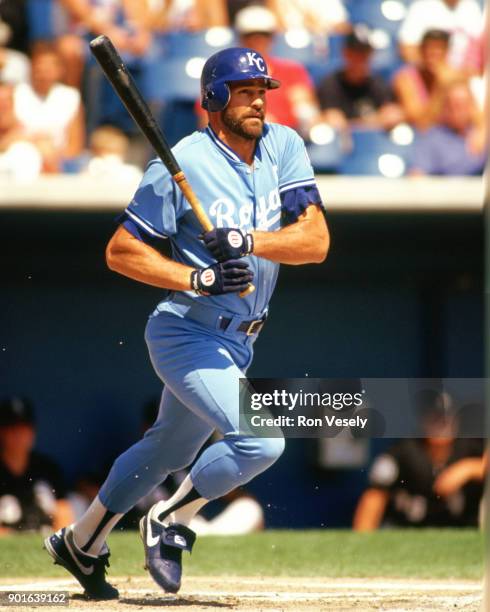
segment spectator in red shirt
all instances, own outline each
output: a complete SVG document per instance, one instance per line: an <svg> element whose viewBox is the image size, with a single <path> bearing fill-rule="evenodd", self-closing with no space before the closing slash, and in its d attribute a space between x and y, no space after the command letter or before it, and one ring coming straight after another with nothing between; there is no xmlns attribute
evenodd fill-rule
<svg viewBox="0 0 490 612"><path fill-rule="evenodd" d="M239 45L256 50L265 57L268 68L268 73L281 82L281 88L277 90L269 90L267 100L267 121L280 123L306 134L311 126L317 122L320 114L313 83L305 68L299 63L269 55L277 27L277 21L273 13L265 7L257 6L251 6L240 10L236 17L235 27L240 37ZM201 126L205 124L205 113L199 112Z"/></svg>

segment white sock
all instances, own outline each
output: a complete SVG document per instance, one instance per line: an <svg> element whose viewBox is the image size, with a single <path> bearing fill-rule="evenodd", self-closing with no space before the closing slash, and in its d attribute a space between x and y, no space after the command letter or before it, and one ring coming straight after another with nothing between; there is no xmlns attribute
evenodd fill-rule
<svg viewBox="0 0 490 612"><path fill-rule="evenodd" d="M79 549L89 555L98 556L102 550L104 546L106 538L117 523L121 519L124 514L112 513L102 504L97 496L83 515L72 527L75 543Z"/></svg>
<svg viewBox="0 0 490 612"><path fill-rule="evenodd" d="M195 497L196 492L189 474L181 484L172 497L165 501L160 501L151 508L150 513L150 517L154 520L161 522L166 525L173 523L177 523L188 526L192 519L209 500L202 497ZM189 495L190 501L180 506L180 504ZM164 513L163 521L158 517Z"/></svg>

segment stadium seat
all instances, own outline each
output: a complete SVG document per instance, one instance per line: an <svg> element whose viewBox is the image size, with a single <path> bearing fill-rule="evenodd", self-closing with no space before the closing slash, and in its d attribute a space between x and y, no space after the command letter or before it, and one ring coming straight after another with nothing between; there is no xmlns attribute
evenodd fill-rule
<svg viewBox="0 0 490 612"><path fill-rule="evenodd" d="M233 46L235 40L233 31L228 28L210 28L209 30L198 32L191 32L179 31L166 33L155 38L155 45L158 55L167 59L174 58L189 59L193 57L198 57L207 58L221 49L229 46Z"/></svg>
<svg viewBox="0 0 490 612"><path fill-rule="evenodd" d="M200 96L200 76L205 59L200 57L186 58L179 58L163 59L159 62L155 62L152 70L146 71L144 88L149 99L153 101L164 102L176 100L183 101L195 101Z"/></svg>
<svg viewBox="0 0 490 612"><path fill-rule="evenodd" d="M375 48L371 61L373 72L380 75L385 79L390 81L396 71L400 68L403 63L398 52L397 40L387 32L382 30L373 31L373 45ZM329 43L329 49L327 59L306 65L308 70L315 83L318 84L326 74L342 69L343 61L342 51L344 38L343 34L330 37Z"/></svg>
<svg viewBox="0 0 490 612"><path fill-rule="evenodd" d="M407 0L347 0L346 6L350 19L350 23L363 23L374 29L380 29L389 32L391 35L396 36L406 14L407 8L411 1Z"/></svg>
<svg viewBox="0 0 490 612"><path fill-rule="evenodd" d="M404 64L399 54L397 39L386 31L378 30L373 33L375 48L371 62L373 72L382 76L385 80L390 81L395 72Z"/></svg>
<svg viewBox="0 0 490 612"><path fill-rule="evenodd" d="M53 0L28 0L27 5L27 13L29 32L29 38L31 43L41 40L50 40L54 38L55 34L54 27L53 4Z"/></svg>
<svg viewBox="0 0 490 612"><path fill-rule="evenodd" d="M170 101L164 104L159 115L160 122L166 138L170 146L174 146L179 140L188 135L197 129L197 120L193 102L174 101Z"/></svg>
<svg viewBox="0 0 490 612"><path fill-rule="evenodd" d="M326 57L320 58L315 56L314 60L307 64L306 67L315 84L317 86L324 76L339 69L342 65L342 50L345 37L344 35L333 35L328 38L327 54Z"/></svg>
<svg viewBox="0 0 490 612"><path fill-rule="evenodd" d="M319 142L308 142L306 146L310 159L315 171L321 173L335 173L340 166L343 158L343 154L341 142L339 135L329 128L331 131L331 136L327 134L328 138L324 139L329 141L321 143L321 137Z"/></svg>
<svg viewBox="0 0 490 612"><path fill-rule="evenodd" d="M326 38L315 38L305 30L293 30L284 34L277 34L274 39L274 43L272 51L272 55L296 61L308 67L310 65L326 61L328 53L328 43Z"/></svg>
<svg viewBox="0 0 490 612"><path fill-rule="evenodd" d="M343 160L340 166L340 173L347 175L363 175L380 176L390 178L397 178L405 175L408 169L414 134L409 126L400 126L390 133L379 130L352 130L352 137L353 150Z"/></svg>

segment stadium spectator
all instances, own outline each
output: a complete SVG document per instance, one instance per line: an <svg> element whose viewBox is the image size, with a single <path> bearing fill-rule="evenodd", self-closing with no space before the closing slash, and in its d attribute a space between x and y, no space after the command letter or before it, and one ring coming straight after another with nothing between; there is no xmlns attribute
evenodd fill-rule
<svg viewBox="0 0 490 612"><path fill-rule="evenodd" d="M426 392L420 396L426 405L423 411L422 424L425 437L418 439L405 439L375 459L369 474L370 487L363 494L356 509L353 526L357 531L368 531L384 526L440 527L477 525L482 494L482 464L483 440L457 438L457 421L444 394Z"/></svg>
<svg viewBox="0 0 490 612"><path fill-rule="evenodd" d="M42 164L41 154L29 140L24 130L15 116L14 105L14 87L10 84L0 82L0 176L12 179L16 181L32 181L41 173Z"/></svg>
<svg viewBox="0 0 490 612"><path fill-rule="evenodd" d="M465 68L472 70L472 65L466 65L468 48L472 40L480 36L483 24L483 18L481 8L477 0L415 0L409 7L406 17L399 32L400 49L403 59L410 63L418 63L420 59L419 52L419 46L425 32L430 29L442 29L451 34L451 41L449 57L449 64L458 69Z"/></svg>
<svg viewBox="0 0 490 612"><path fill-rule="evenodd" d="M10 533L14 530L26 530L57 529L73 519L69 504L64 498L65 492L59 468L50 459L33 450L35 435L33 412L28 401L14 397L0 400L0 534Z"/></svg>
<svg viewBox="0 0 490 612"><path fill-rule="evenodd" d="M101 126L93 131L90 137L90 154L83 167L82 172L96 179L108 179L120 182L130 182L136 185L141 179L143 174L141 169L135 165L126 163L126 159L129 151L129 140L125 134L120 130L112 126Z"/></svg>
<svg viewBox="0 0 490 612"><path fill-rule="evenodd" d="M486 95L486 86L485 69L489 57L490 47L490 30L488 25L487 25L481 36L477 39L473 41L468 50L468 59L467 64L475 67L475 72L471 75L470 82L470 86L473 94L482 112L484 111ZM489 24L487 18L485 23Z"/></svg>
<svg viewBox="0 0 490 612"><path fill-rule="evenodd" d="M304 133L319 119L319 108L312 81L305 68L297 62L276 57L270 54L277 26L277 21L273 13L264 7L258 6L251 6L240 11L237 15L235 27L240 37L239 45L254 49L263 55L266 60L269 74L281 82L281 88L274 90L270 90L267 95L267 122L277 122ZM205 125L207 118L203 110L196 106L201 126Z"/></svg>
<svg viewBox="0 0 490 612"><path fill-rule="evenodd" d="M152 28L162 32L163 31L185 30L192 31L206 29L216 26L225 26L229 24L228 20L226 3L222 0L214 0L212 3L207 0L159 0L153 3L151 22Z"/></svg>
<svg viewBox="0 0 490 612"><path fill-rule="evenodd" d="M488 470L488 451L481 457L466 457L457 461L446 468L439 474L434 483L434 492L442 497L447 498L455 494L469 482L483 482Z"/></svg>
<svg viewBox="0 0 490 612"><path fill-rule="evenodd" d="M14 108L14 85L0 81L0 151L4 151L14 142L18 141L24 137L24 131L21 127L15 115Z"/></svg>
<svg viewBox="0 0 490 612"><path fill-rule="evenodd" d="M23 82L28 82L30 78L30 63L28 57L21 52L4 47L3 48L0 43L0 82L15 84Z"/></svg>
<svg viewBox="0 0 490 612"><path fill-rule="evenodd" d="M463 81L449 86L444 94L440 124L436 125L425 132L418 134L414 148L412 168L411 174L415 176L426 175L462 176L467 175L480 175L483 171L487 158L484 126L481 122L477 106L467 83Z"/></svg>
<svg viewBox="0 0 490 612"><path fill-rule="evenodd" d="M448 54L450 35L444 30L429 30L424 34L420 47L420 63L405 66L398 71L394 78L393 83L394 90L403 109L407 120L419 129L424 129L436 123L440 117L442 99L446 86L455 80L461 78L461 73L450 66L448 62Z"/></svg>
<svg viewBox="0 0 490 612"><path fill-rule="evenodd" d="M369 31L363 27L356 27L346 38L343 49L344 67L327 76L320 82L317 92L324 120L337 130L347 130L349 126L390 129L403 120L403 113L399 105L395 103L393 93L390 87L381 76L372 74L370 65L373 49L369 39Z"/></svg>
<svg viewBox="0 0 490 612"><path fill-rule="evenodd" d="M347 12L341 0L328 0L328 2L318 2L318 0L268 0L268 6L275 14L281 30L288 30L303 29L315 34L345 33L350 29Z"/></svg>
<svg viewBox="0 0 490 612"><path fill-rule="evenodd" d="M269 0L223 0L226 7L228 19L228 24L234 24L236 19L237 14L243 9L252 6L267 6Z"/></svg>
<svg viewBox="0 0 490 612"><path fill-rule="evenodd" d="M0 47L5 46L11 49L17 50L26 54L29 48L27 10L27 0L0 0Z"/></svg>
<svg viewBox="0 0 490 612"><path fill-rule="evenodd" d="M150 0L57 0L56 12L57 32L56 46L65 67L64 82L68 85L79 88L80 87L87 51L87 39L102 34L108 35L119 50L139 57L144 56L150 47L151 37L149 30L151 18Z"/></svg>
<svg viewBox="0 0 490 612"><path fill-rule="evenodd" d="M41 151L44 163L43 170L47 172L57 172L63 159L68 159L78 156L84 148L85 133L84 116L79 90L62 84L63 67L59 57L54 49L47 47L39 47L33 54L32 61L31 84L22 83L16 86L14 95L15 111L17 118L29 137Z"/></svg>

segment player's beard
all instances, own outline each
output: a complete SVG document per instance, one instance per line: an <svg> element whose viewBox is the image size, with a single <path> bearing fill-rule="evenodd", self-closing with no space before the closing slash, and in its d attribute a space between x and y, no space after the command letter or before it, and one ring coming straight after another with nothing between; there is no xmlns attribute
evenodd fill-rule
<svg viewBox="0 0 490 612"><path fill-rule="evenodd" d="M247 120L251 116L239 117L234 116L232 111L225 109L221 115L222 120L225 126L234 134L247 140L255 140L262 135L264 124L263 116L254 118L259 119L259 123L255 122L251 126Z"/></svg>

